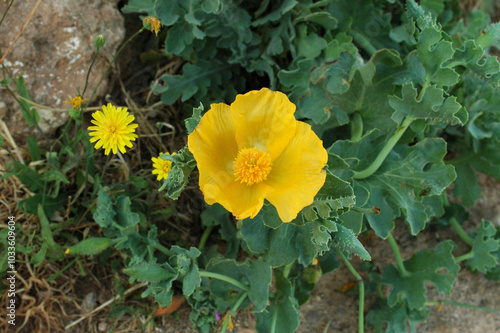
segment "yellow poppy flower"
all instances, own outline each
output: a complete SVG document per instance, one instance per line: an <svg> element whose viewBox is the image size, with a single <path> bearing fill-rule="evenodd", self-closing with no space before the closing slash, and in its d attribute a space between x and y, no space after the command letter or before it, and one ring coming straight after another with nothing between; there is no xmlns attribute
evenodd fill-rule
<svg viewBox="0 0 500 333"><path fill-rule="evenodd" d="M166 154L170 155L168 152L166 153L160 153L160 154L157 158L153 157L151 160L153 161L153 169L152 174L156 174L157 176L157 181L159 181L162 179L166 179L168 178L168 174L171 169L171 166L172 162L167 160L162 159L161 156L162 154ZM175 153L171 154L174 155Z"/></svg>
<svg viewBox="0 0 500 333"><path fill-rule="evenodd" d="M285 94L264 88L258 91L252 91L242 95L238 95L231 105L220 103L211 105L211 109L205 113L197 127L188 137L188 146L197 162L200 176L199 183L207 204L219 203L239 219L254 218L262 207L265 199L275 206L282 221L289 222L296 218L301 210L312 203L315 196L325 182L326 173L323 169L328 158L322 142L312 130L310 125L296 120L294 116L295 105L289 101Z"/></svg>
<svg viewBox="0 0 500 333"><path fill-rule="evenodd" d="M138 124L130 124L136 118L127 112L127 108L118 107L118 109L109 102L108 105L103 107L103 111L97 111L92 114L93 120L90 121L97 126L89 126L90 143L97 142L94 149L105 148L105 155L109 154L112 149L114 155L116 154L118 148L121 153L126 153L125 146L130 148L134 145L130 142L139 137L135 134L135 130L138 126Z"/></svg>

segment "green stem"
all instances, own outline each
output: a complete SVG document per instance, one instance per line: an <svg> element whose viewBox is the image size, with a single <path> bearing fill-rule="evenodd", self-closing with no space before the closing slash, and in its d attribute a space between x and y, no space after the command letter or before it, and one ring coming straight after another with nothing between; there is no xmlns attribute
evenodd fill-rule
<svg viewBox="0 0 500 333"><path fill-rule="evenodd" d="M423 305L428 306L434 306L438 305L447 304L464 307L480 310L494 312L500 312L500 309L497 309L485 307L481 307L462 303L451 301L441 300L443 301L437 301L427 302Z"/></svg>
<svg viewBox="0 0 500 333"><path fill-rule="evenodd" d="M356 111L353 115L350 123L351 135L351 141L353 142L357 142L361 139L363 131L363 121L360 113Z"/></svg>
<svg viewBox="0 0 500 333"><path fill-rule="evenodd" d="M368 214L373 213L377 213L377 210L373 210L375 209L373 207L369 208L365 208L357 207L354 206L349 209L351 210L358 213L363 213L363 214L367 213Z"/></svg>
<svg viewBox="0 0 500 333"><path fill-rule="evenodd" d="M276 329L278 314L278 312L275 306L272 319L271 328L271 332L269 333L275 333Z"/></svg>
<svg viewBox="0 0 500 333"><path fill-rule="evenodd" d="M174 253L162 245L158 243L154 245L154 248L167 255L168 256L173 256L174 254Z"/></svg>
<svg viewBox="0 0 500 333"><path fill-rule="evenodd" d="M97 59L99 49L97 49L97 51L95 53L91 63L87 72L85 84L83 91L83 92L81 93L82 99L87 89L89 80L89 76L94 63L95 63L96 57Z"/></svg>
<svg viewBox="0 0 500 333"><path fill-rule="evenodd" d="M473 243L473 239L469 236L458 222L455 217L451 217L449 220L450 224L455 230L459 237L467 244L472 247Z"/></svg>
<svg viewBox="0 0 500 333"><path fill-rule="evenodd" d="M246 291L248 291L249 287L239 281L228 276L213 272L203 271L199 271L199 275L203 277L212 278L214 278L231 284L237 287Z"/></svg>
<svg viewBox="0 0 500 333"><path fill-rule="evenodd" d="M200 242L198 248L201 252L204 249L206 242L211 232L214 227L213 225L209 226L204 230L204 231L200 240Z"/></svg>
<svg viewBox="0 0 500 333"><path fill-rule="evenodd" d="M102 75L98 83L94 89L91 96L85 105L84 109L86 109L90 103L96 93L98 88L102 82L105 77L107 76L112 65L118 56L129 43L144 30L147 28L143 27L142 28L129 38L121 47L112 58L105 71Z"/></svg>
<svg viewBox="0 0 500 333"><path fill-rule="evenodd" d="M294 262L291 263L287 265L283 268L283 275L286 279L287 278L289 274Z"/></svg>
<svg viewBox="0 0 500 333"><path fill-rule="evenodd" d="M229 312L229 316L226 316L223 326L220 333L225 333L226 330L231 316L235 316L238 309L241 305L248 295L248 292L244 292L238 300L234 305Z"/></svg>
<svg viewBox="0 0 500 333"><path fill-rule="evenodd" d="M366 37L357 31L356 31L352 29L348 31L348 34L352 36L357 43L367 52L372 56L377 50Z"/></svg>
<svg viewBox="0 0 500 333"><path fill-rule="evenodd" d="M7 14L7 13L12 5L14 1L15 0L12 0L8 6L2 17L0 21L0 25L1 25L3 21Z"/></svg>
<svg viewBox="0 0 500 333"><path fill-rule="evenodd" d="M397 244L394 238L390 232L387 238L387 239L394 253L397 265L403 277L408 277L410 274L406 269L403 261Z"/></svg>
<svg viewBox="0 0 500 333"><path fill-rule="evenodd" d="M423 96L424 95L426 90L430 85L430 80L426 78L426 79L419 94L417 98L418 101L421 101Z"/></svg>
<svg viewBox="0 0 500 333"><path fill-rule="evenodd" d="M348 268L349 270L354 276L359 287L359 298L358 319L358 329L359 333L364 332L364 282L361 276L355 269L341 251L336 249L337 252Z"/></svg>
<svg viewBox="0 0 500 333"><path fill-rule="evenodd" d="M376 158L372 163L372 164L365 169L361 171L354 171L353 179L363 179L368 177L375 173L384 161L385 159L402 136L413 121L413 118L409 117L406 117L400 126L396 130L395 132L387 142Z"/></svg>
<svg viewBox="0 0 500 333"><path fill-rule="evenodd" d="M473 252L475 251L471 251L465 254L455 258L455 259L456 262L460 262L466 260L467 260L473 257L475 253Z"/></svg>

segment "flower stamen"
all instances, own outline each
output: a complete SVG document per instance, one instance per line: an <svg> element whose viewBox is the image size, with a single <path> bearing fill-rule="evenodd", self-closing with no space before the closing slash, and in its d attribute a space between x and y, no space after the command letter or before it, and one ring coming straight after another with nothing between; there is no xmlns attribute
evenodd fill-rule
<svg viewBox="0 0 500 333"><path fill-rule="evenodd" d="M237 156L233 163L234 167L234 175L236 180L247 185L252 185L266 180L268 175L271 170L271 156L267 153L256 148L245 148L238 152Z"/></svg>

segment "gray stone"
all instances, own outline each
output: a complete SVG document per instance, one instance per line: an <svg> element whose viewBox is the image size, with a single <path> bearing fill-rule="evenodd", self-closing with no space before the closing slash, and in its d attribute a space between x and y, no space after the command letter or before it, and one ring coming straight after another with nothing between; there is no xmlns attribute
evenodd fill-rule
<svg viewBox="0 0 500 333"><path fill-rule="evenodd" d="M72 104L62 103L76 96L78 87L83 91L87 71L95 52L93 41L98 34L104 34L107 43L101 50L90 74L89 85L84 97L89 97L118 47L123 40L125 33L123 18L117 7L118 1L100 0L52 0L42 2L26 28L4 61L6 68L16 77L20 75L24 77L26 87L32 101L50 108L67 109ZM19 31L37 2L33 1L15 1L1 26L0 44L4 53ZM15 136L29 130L23 119L20 107L5 89L0 89L0 98L6 105L0 109L0 117L6 121L10 131ZM47 133L62 125L68 118L67 113L51 111L40 107L35 107L41 116L40 128ZM107 80L103 80L96 96L103 96L107 89ZM9 2L1 1L0 7L3 14ZM15 86L12 82L10 88L15 91Z"/></svg>

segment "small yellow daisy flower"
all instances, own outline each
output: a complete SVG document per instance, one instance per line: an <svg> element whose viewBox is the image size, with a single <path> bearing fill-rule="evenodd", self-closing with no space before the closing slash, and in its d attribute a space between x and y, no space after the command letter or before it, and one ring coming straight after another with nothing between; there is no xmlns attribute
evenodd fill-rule
<svg viewBox="0 0 500 333"><path fill-rule="evenodd" d="M84 101L88 99L84 98L86 99L82 99L82 95L81 97L80 95L73 98L69 101L65 101L62 103L71 103L74 109L79 110L81 106Z"/></svg>
<svg viewBox="0 0 500 333"><path fill-rule="evenodd" d="M156 174L157 176L157 181L159 181L163 179L167 179L169 171L171 170L171 166L172 162L161 158L161 155L164 154L170 155L168 152L166 153L160 153L160 154L156 159L155 157L151 158L153 165L154 171L153 169L152 174ZM175 153L171 154L175 156Z"/></svg>
<svg viewBox="0 0 500 333"><path fill-rule="evenodd" d="M117 154L117 149L119 149L121 153L126 153L125 146L130 148L134 145L130 142L139 137L135 134L135 130L139 125L131 122L135 121L135 117L127 112L127 108L118 107L118 109L109 102L108 105L103 107L103 111L97 111L92 114L93 120L90 121L97 126L89 126L90 143L97 142L94 149L105 148L105 155L109 155L110 151L113 150L113 154Z"/></svg>
<svg viewBox="0 0 500 333"><path fill-rule="evenodd" d="M151 27L151 32L154 32L156 36L160 30L160 27L164 25L162 23L158 18L151 16L144 19L144 23L147 24L149 24Z"/></svg>

